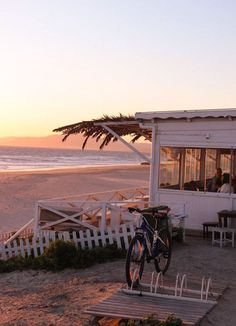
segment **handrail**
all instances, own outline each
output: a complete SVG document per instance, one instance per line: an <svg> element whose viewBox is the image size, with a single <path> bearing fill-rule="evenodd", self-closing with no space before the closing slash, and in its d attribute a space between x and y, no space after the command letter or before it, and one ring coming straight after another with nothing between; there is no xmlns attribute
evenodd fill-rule
<svg viewBox="0 0 236 326"><path fill-rule="evenodd" d="M8 239L4 242L4 245L6 245L19 236L22 232L23 231L32 223L34 222L35 218L33 218L21 228L13 235Z"/></svg>

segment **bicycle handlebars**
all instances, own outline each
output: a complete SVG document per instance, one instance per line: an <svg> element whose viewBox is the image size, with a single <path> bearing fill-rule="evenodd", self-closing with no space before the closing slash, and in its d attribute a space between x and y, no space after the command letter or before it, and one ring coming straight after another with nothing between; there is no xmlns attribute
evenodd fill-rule
<svg viewBox="0 0 236 326"><path fill-rule="evenodd" d="M139 213L162 217L168 214L169 210L170 210L169 207L165 206L158 206L156 207L152 207L141 209L140 209L136 207L128 207L128 211L131 213L135 212L135 211Z"/></svg>
<svg viewBox="0 0 236 326"><path fill-rule="evenodd" d="M134 213L132 212L137 211L139 213L141 213L141 210L139 208L129 207L128 210L130 213Z"/></svg>

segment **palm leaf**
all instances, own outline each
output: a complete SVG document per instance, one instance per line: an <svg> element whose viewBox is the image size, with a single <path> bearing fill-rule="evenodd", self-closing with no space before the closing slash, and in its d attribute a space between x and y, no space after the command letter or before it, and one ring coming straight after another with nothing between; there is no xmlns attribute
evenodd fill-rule
<svg viewBox="0 0 236 326"><path fill-rule="evenodd" d="M111 134L99 124L109 122L109 127L113 130L120 136L125 136L129 135L132 137L131 142L134 143L142 137L146 140L151 140L151 131L146 129L140 128L139 124L135 120L134 116L130 115L125 116L125 115L120 114L117 116L112 116L104 115L99 119L95 119L88 121L84 121L73 124L60 127L53 130L55 132L60 132L64 136L61 141L65 141L69 136L77 134L82 134L85 138L85 139L82 145L82 149L86 148L87 141L91 138L95 139L97 142L101 141L99 148L102 149L106 146L112 141L113 142L117 141L117 137ZM116 124L120 122L126 122L126 124ZM114 121L114 125L112 124Z"/></svg>

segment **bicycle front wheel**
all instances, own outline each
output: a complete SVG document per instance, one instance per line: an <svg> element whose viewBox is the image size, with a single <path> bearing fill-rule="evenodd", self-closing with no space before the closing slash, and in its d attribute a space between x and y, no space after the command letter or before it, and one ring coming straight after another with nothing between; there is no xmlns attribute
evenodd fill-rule
<svg viewBox="0 0 236 326"><path fill-rule="evenodd" d="M159 239L157 247L158 253L154 260L155 268L157 272L162 272L164 275L167 270L169 266L171 258L172 244L171 236L169 231L165 229L161 231L160 231L159 235L162 240L165 243L163 244Z"/></svg>
<svg viewBox="0 0 236 326"><path fill-rule="evenodd" d="M133 284L134 287L136 287L141 279L144 267L146 251L144 243L144 239L142 237L135 235L131 241L128 250L126 258L126 280L129 287Z"/></svg>

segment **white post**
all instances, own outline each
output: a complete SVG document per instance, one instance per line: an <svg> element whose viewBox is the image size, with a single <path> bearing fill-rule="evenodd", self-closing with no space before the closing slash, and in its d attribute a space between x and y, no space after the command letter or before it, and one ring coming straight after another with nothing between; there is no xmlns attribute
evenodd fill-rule
<svg viewBox="0 0 236 326"><path fill-rule="evenodd" d="M38 201L35 206L34 222L33 233L34 231L34 236L38 236L40 227L39 226L41 209Z"/></svg>
<svg viewBox="0 0 236 326"><path fill-rule="evenodd" d="M160 154L160 145L158 139L157 125L153 125L152 130L152 146L151 159L150 176L150 180L149 185L150 183L149 194L149 199L150 205L153 205L155 200L155 193L156 189L158 189L159 172Z"/></svg>
<svg viewBox="0 0 236 326"><path fill-rule="evenodd" d="M106 223L106 203L104 203L103 202L102 207L101 222L100 229L103 233L105 231Z"/></svg>

